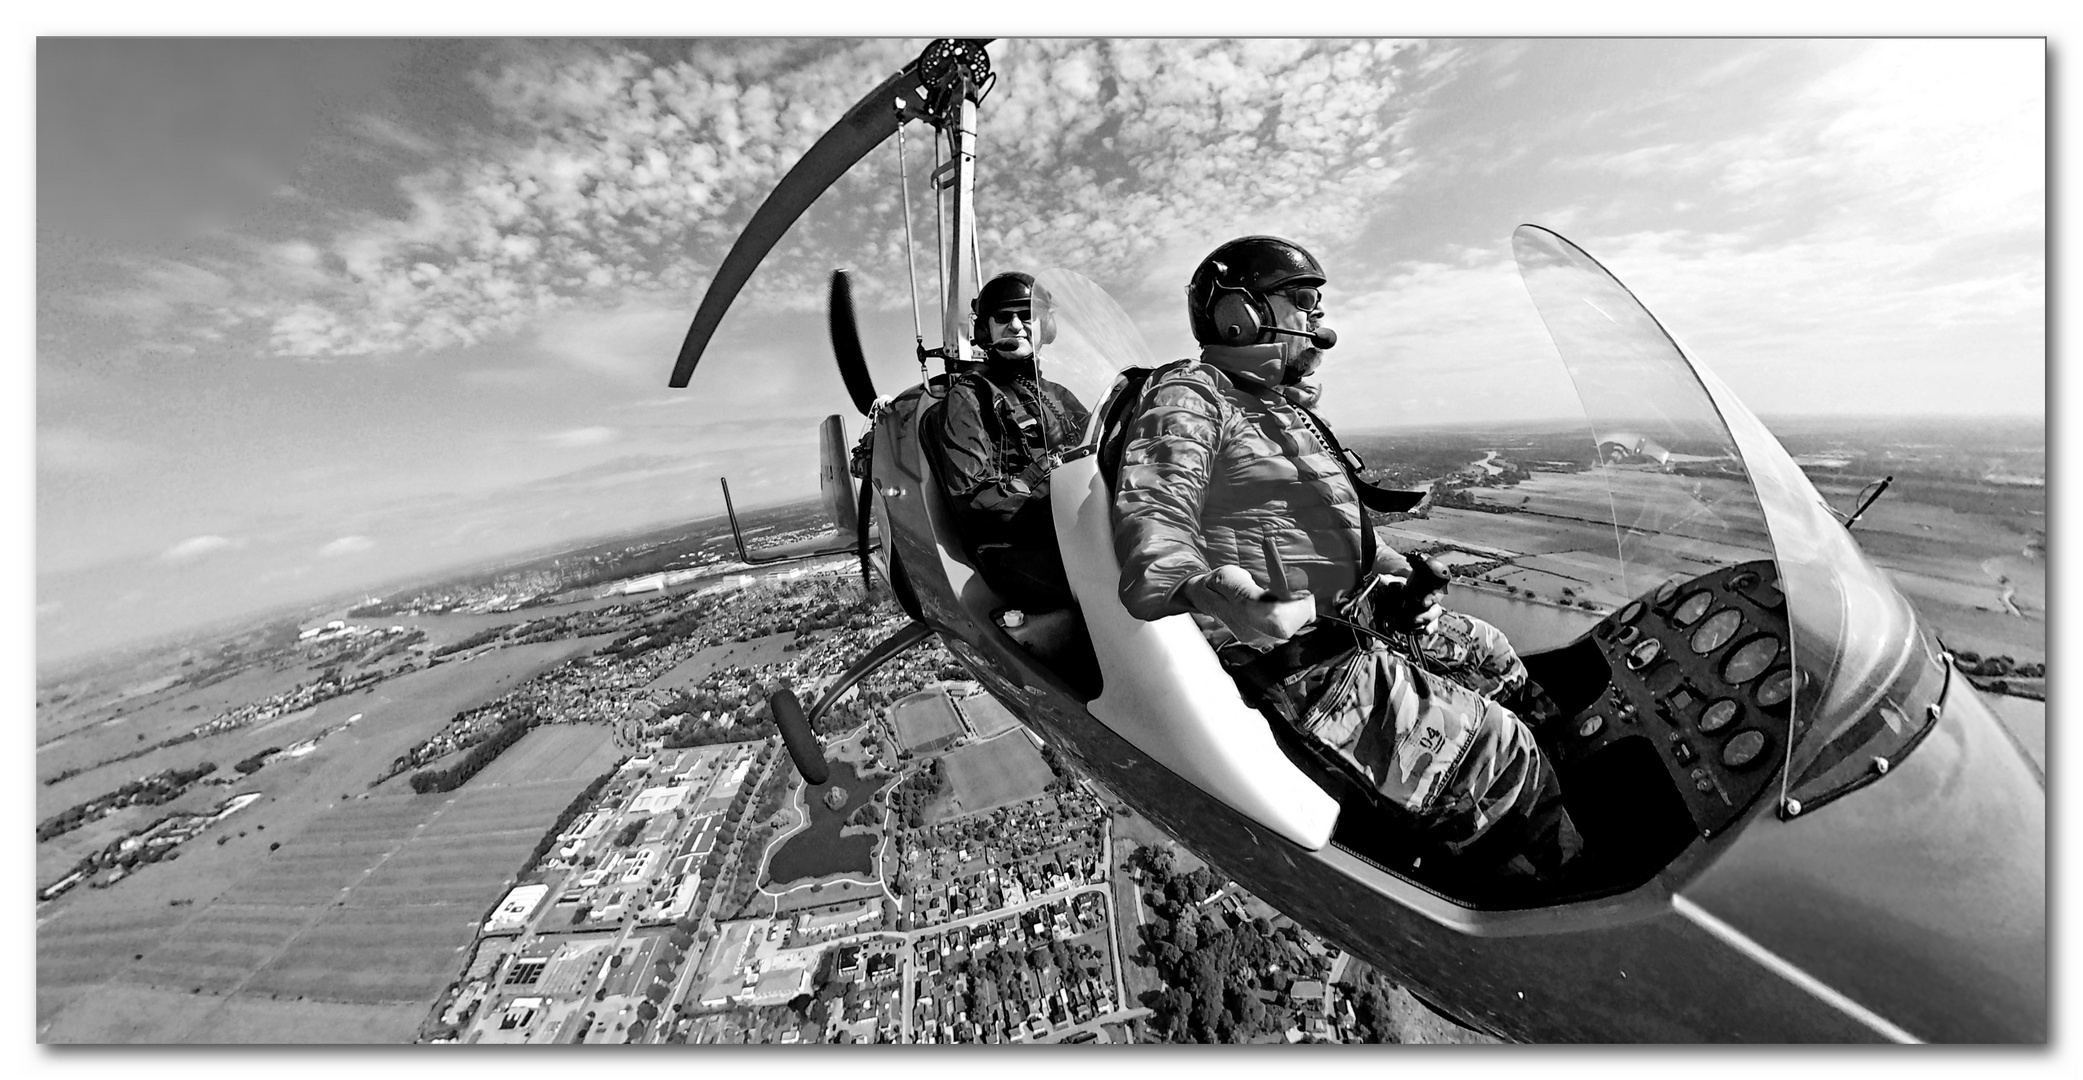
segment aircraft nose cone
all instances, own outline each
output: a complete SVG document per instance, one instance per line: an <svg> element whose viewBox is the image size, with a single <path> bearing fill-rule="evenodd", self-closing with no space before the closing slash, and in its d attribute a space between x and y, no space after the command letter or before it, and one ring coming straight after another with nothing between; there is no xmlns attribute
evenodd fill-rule
<svg viewBox="0 0 2083 1080"><path fill-rule="evenodd" d="M1938 726L1882 779L1789 821L1763 816L1683 895L1784 962L1915 1039L1928 1042L2043 1043L2048 1039L2045 789L1972 689L1956 680Z"/></svg>

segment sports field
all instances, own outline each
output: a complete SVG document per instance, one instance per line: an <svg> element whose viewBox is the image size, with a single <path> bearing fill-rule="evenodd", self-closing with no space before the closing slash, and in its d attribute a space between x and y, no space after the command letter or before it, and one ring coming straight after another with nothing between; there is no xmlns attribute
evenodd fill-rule
<svg viewBox="0 0 2083 1080"><path fill-rule="evenodd" d="M961 722L944 691L933 688L913 694L896 703L891 710L891 720L900 746L907 751L917 752L939 740L960 736L963 732Z"/></svg>
<svg viewBox="0 0 2083 1080"><path fill-rule="evenodd" d="M948 816L958 816L1022 802L1042 795L1053 774L1032 741L1022 732L1014 732L991 740L967 745L945 755L942 760L951 789Z"/></svg>
<svg viewBox="0 0 2083 1080"><path fill-rule="evenodd" d="M956 706L970 728L978 738L989 739L1019 726L1019 722L1002 703L988 693L980 692L956 700Z"/></svg>

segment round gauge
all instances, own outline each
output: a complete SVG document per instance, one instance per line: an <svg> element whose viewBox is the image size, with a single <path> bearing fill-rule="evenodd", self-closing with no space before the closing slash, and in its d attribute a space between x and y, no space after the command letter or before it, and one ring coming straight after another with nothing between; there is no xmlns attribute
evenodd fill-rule
<svg viewBox="0 0 2083 1080"><path fill-rule="evenodd" d="M1638 671L1657 660L1661 656L1662 650L1661 642L1653 638L1641 642L1628 652L1627 663L1630 668Z"/></svg>
<svg viewBox="0 0 2083 1080"><path fill-rule="evenodd" d="M1676 592L1679 586L1679 580L1674 578L1661 584L1656 591L1654 598L1654 602L1659 605L1667 603Z"/></svg>
<svg viewBox="0 0 2083 1080"><path fill-rule="evenodd" d="M1742 626L1741 613L1734 609L1724 609L1707 619L1693 634L1690 640L1690 648L1697 654L1706 654L1720 647L1732 638Z"/></svg>
<svg viewBox="0 0 2083 1080"><path fill-rule="evenodd" d="M1578 736L1587 738L1595 735L1602 729L1604 722L1602 715L1593 714L1582 721L1578 728Z"/></svg>
<svg viewBox="0 0 2083 1080"><path fill-rule="evenodd" d="M1698 724L1699 730L1706 733L1716 732L1727 726L1737 718L1740 713L1740 706L1732 699L1719 699L1706 707L1701 714Z"/></svg>
<svg viewBox="0 0 2083 1080"><path fill-rule="evenodd" d="M1780 668L1766 676L1757 689L1756 696L1757 703L1762 707L1771 708L1781 705L1791 696L1793 682L1791 668Z"/></svg>
<svg viewBox="0 0 2083 1080"><path fill-rule="evenodd" d="M1713 601L1713 594L1704 590L1692 594L1682 601L1672 616L1672 621L1679 626L1689 626L1698 621L1705 615Z"/></svg>
<svg viewBox="0 0 2083 1080"><path fill-rule="evenodd" d="M1763 733L1754 729L1747 729L1736 733L1722 748L1720 756L1723 763L1732 768L1745 768L1757 762L1766 748L1767 740Z"/></svg>
<svg viewBox="0 0 2083 1080"><path fill-rule="evenodd" d="M1723 677L1728 683L1740 685L1759 675L1779 655L1780 645L1777 639L1767 636L1760 636L1751 639L1736 649L1730 656L1723 668Z"/></svg>
<svg viewBox="0 0 2083 1080"><path fill-rule="evenodd" d="M1622 645L1631 644L1641 636L1639 628L1631 626L1622 626L1615 637Z"/></svg>
<svg viewBox="0 0 2083 1080"><path fill-rule="evenodd" d="M1740 591L1746 591L1758 584L1759 578L1754 572L1744 571L1731 577L1728 582L1728 588Z"/></svg>
<svg viewBox="0 0 2083 1080"><path fill-rule="evenodd" d="M1641 600L1637 599L1626 605L1618 615L1618 622L1623 624L1631 623L1640 616L1645 606Z"/></svg>

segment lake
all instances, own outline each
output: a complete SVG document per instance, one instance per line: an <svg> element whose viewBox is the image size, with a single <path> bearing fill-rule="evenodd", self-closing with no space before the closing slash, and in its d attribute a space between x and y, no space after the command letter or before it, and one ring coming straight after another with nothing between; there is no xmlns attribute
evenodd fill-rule
<svg viewBox="0 0 2083 1080"><path fill-rule="evenodd" d="M1517 651L1523 654L1540 652L1570 643L1593 627L1602 617L1600 613L1579 609L1565 609L1549 603L1522 600L1490 590L1472 588L1456 583L1449 586L1445 607L1488 621L1505 632Z"/></svg>
<svg viewBox="0 0 2083 1080"><path fill-rule="evenodd" d="M864 833L840 836L843 821L857 811L889 777L862 777L851 762L830 761L830 784L807 790L809 826L787 839L772 857L768 869L769 881L777 885L841 874L856 874L872 878L877 837ZM848 791L848 801L836 812L827 807L822 799L831 786Z"/></svg>

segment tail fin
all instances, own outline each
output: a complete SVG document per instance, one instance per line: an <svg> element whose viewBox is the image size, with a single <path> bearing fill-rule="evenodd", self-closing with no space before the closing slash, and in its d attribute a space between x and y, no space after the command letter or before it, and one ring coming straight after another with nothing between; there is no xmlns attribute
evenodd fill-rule
<svg viewBox="0 0 2083 1080"><path fill-rule="evenodd" d="M820 433L820 480L822 504L839 534L851 535L857 531L857 493L849 469L850 449L847 443L845 424L841 415L832 413L822 423Z"/></svg>

